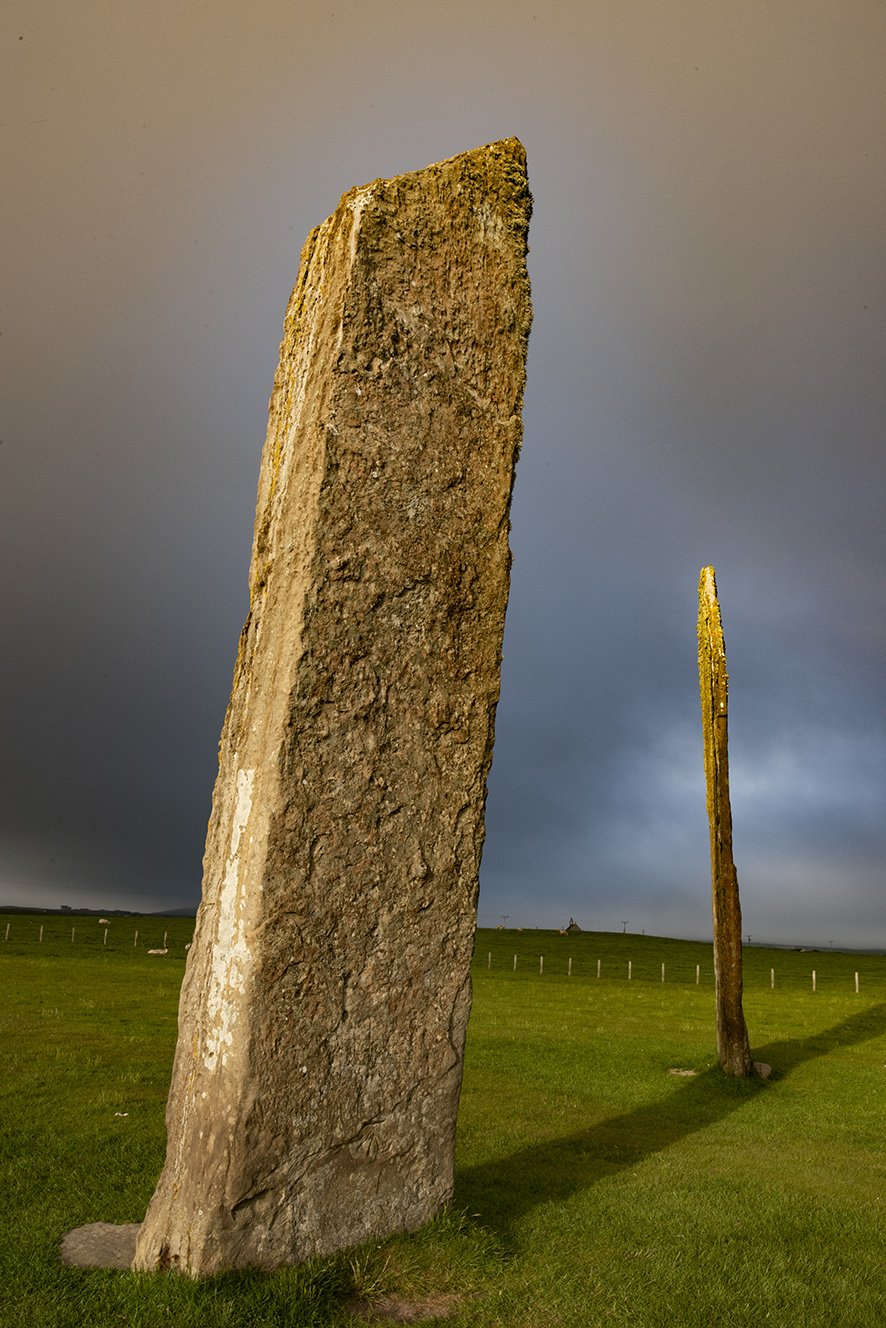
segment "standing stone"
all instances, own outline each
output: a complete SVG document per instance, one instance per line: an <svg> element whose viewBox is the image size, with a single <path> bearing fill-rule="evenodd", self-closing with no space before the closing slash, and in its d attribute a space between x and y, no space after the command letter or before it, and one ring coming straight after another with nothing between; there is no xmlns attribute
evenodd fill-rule
<svg viewBox="0 0 886 1328"><path fill-rule="evenodd" d="M179 1268L197 1276L241 1266L277 1267L426 1222L452 1194L455 1123L470 997L469 974L509 572L508 511L521 430L520 412L531 310L525 258L530 205L523 148L513 138L346 194L334 214L308 237L287 315L261 468L250 578L251 605L239 648L204 859L203 897L181 995L178 1043L167 1110L168 1156L137 1242L135 1269Z"/></svg>
<svg viewBox="0 0 886 1328"><path fill-rule="evenodd" d="M698 631L700 688L712 878L713 942L718 1060L722 1068L732 1076L747 1077L754 1073L742 1001L743 988L740 902L738 880L732 852L732 825L728 767L728 681L724 640L713 566L706 566L700 572Z"/></svg>

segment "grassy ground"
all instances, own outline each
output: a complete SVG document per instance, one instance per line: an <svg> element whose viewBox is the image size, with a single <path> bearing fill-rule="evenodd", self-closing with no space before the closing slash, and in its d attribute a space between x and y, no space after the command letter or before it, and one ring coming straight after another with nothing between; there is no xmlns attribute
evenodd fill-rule
<svg viewBox="0 0 886 1328"><path fill-rule="evenodd" d="M425 1304L452 1325L692 1327L706 1325L861 1328L885 1323L883 1106L886 1083L886 957L752 950L746 953L746 1010L755 1056L776 1067L768 1084L727 1082L714 1067L711 947L650 937L502 932L478 933L475 990L460 1118L457 1192L452 1210L413 1237L397 1238L271 1276L238 1273L196 1284L182 1277L62 1269L56 1251L63 1232L86 1221L139 1221L163 1161L163 1118L189 919L113 919L106 942L95 918L0 917L3 1203L0 1218L0 1325L4 1328L157 1328L299 1328L355 1324L354 1301ZM147 956L166 930L169 954ZM695 1077L671 1075L672 1068L697 1070Z"/></svg>

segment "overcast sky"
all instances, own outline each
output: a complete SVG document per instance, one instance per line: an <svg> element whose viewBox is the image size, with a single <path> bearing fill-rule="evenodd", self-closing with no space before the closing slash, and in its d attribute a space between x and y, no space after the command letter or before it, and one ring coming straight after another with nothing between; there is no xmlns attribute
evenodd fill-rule
<svg viewBox="0 0 886 1328"><path fill-rule="evenodd" d="M572 915L586 928L710 936L709 872L696 666L696 585L700 566L716 565L731 679L730 728L736 853L746 930L755 940L886 947L886 817L884 440L886 315L886 9L880 0L675 0L340 0L304 6L291 0L7 1L2 27L3 234L0 573L2 577L0 903L161 909L197 902L218 741L243 617L258 465L283 316L303 241L348 188L514 134L525 143L535 204L529 257L535 313L511 536L515 556L481 883L480 922L560 926Z"/></svg>

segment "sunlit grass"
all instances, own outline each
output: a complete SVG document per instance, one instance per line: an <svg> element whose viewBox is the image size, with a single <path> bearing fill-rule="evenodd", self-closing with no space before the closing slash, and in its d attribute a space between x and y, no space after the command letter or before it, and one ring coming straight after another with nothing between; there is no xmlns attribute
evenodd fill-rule
<svg viewBox="0 0 886 1328"><path fill-rule="evenodd" d="M0 980L2 984L3 1202L0 1237L0 1323L5 1328L117 1328L122 1325L254 1328L352 1324L361 1302L423 1304L453 1325L636 1325L880 1326L885 1320L882 1231L886 1186L882 1121L886 1071L886 958L752 949L746 955L746 1011L755 1057L772 1063L775 1077L766 1084L728 1082L713 1065L713 997L710 946L648 937L486 932L478 934L473 1001L460 1120L457 1187L453 1208L423 1230L274 1275L234 1274L198 1283L180 1277L63 1269L57 1258L62 1233L87 1221L139 1221L162 1165L164 1108L174 1046L177 997L191 920L149 921L169 942L169 955L150 957L131 941L149 920L113 920L106 945L94 919L13 918L9 942L0 919ZM69 928L90 927L81 949Z"/></svg>

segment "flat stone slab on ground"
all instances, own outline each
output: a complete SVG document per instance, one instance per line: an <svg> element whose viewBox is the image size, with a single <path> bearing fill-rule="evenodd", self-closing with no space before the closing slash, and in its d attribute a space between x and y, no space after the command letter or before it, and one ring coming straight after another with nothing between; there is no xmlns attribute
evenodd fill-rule
<svg viewBox="0 0 886 1328"><path fill-rule="evenodd" d="M134 1255L137 1236L141 1223L117 1224L97 1222L78 1227L68 1232L62 1239L60 1249L62 1262L69 1266L88 1268L111 1268L130 1269Z"/></svg>
<svg viewBox="0 0 886 1328"><path fill-rule="evenodd" d="M455 1294L437 1293L420 1297L406 1298L393 1295L386 1295L375 1301L355 1300L344 1306L349 1312L369 1323L378 1322L417 1323L428 1322L447 1317L455 1310L461 1298Z"/></svg>

